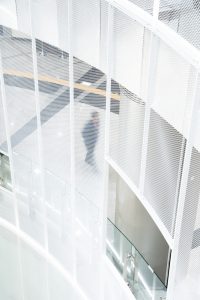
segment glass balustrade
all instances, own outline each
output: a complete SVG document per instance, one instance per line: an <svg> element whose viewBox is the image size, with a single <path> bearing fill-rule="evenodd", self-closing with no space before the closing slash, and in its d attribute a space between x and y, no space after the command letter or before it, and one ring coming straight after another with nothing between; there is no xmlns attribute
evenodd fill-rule
<svg viewBox="0 0 200 300"><path fill-rule="evenodd" d="M125 281L137 300L165 300L166 292L166 288L154 272L154 270L148 264L137 250L131 243L115 225L108 219L107 224L107 238L106 242L107 246L107 255L115 266Z"/></svg>
<svg viewBox="0 0 200 300"><path fill-rule="evenodd" d="M0 153L0 186L7 189L11 191L12 189L11 179L10 166L9 160L8 156L2 153Z"/></svg>

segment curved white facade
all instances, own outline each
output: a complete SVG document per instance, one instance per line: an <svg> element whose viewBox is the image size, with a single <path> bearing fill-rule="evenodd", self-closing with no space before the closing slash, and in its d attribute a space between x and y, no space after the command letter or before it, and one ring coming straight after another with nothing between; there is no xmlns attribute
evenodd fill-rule
<svg viewBox="0 0 200 300"><path fill-rule="evenodd" d="M42 256L49 255L49 260L70 277L73 285L77 285L84 297L91 299L126 299L134 297L105 257L107 207L110 197L108 191L110 166L116 172L138 199L161 233L170 249L171 259L166 296L168 300L177 299L196 299L200 295L198 266L200 245L199 230L200 226L199 207L200 166L199 111L199 65L200 61L198 25L200 21L200 4L196 1L138 1L118 0L110 1L72 0L27 1L3 1L0 10L1 22L3 26L0 41L1 63L0 67L1 83L1 116L0 151L9 157L13 193L1 188L1 207L0 214L2 227L16 234L37 251L44 251ZM93 111L98 111L100 120L99 135L95 150L97 168L92 168L84 162L86 151L81 132ZM27 299L26 266L22 265L23 247L19 241L18 250L19 276L22 290L18 295L13 291L12 299ZM155 282L149 287L140 272L140 280L147 291L146 296L135 295L136 299L156 299L161 296L155 287ZM41 292L41 299L54 299L49 288L49 271L47 266L45 297ZM5 300L9 297L6 290L2 289ZM39 279L33 284L40 285ZM64 299L65 293L59 298Z"/></svg>

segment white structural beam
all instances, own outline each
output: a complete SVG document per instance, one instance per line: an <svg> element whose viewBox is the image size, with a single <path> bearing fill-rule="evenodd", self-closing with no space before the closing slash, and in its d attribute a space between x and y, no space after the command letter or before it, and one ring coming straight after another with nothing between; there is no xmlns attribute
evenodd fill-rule
<svg viewBox="0 0 200 300"><path fill-rule="evenodd" d="M175 51L187 61L195 67L199 69L200 67L200 53L198 49L197 49L168 26L158 20L155 22L157 13L158 15L158 3L154 5L157 5L154 10L155 15L151 15L133 3L128 0L105 0L109 3L114 7L142 25L151 31L156 35L170 47Z"/></svg>
<svg viewBox="0 0 200 300"><path fill-rule="evenodd" d="M196 78L193 99L192 115L190 124L188 128L188 137L185 151L180 188L178 203L174 236L174 245L172 253L171 260L169 276L169 280L167 294L167 300L176 300L174 295L176 286L184 279L187 274L191 248L194 228L197 210L198 202L198 197L192 204L192 209L189 203L191 200L186 197L187 189L189 180L189 176L193 146L196 133L198 117L200 105L199 101L200 97L200 76L194 68L194 75ZM186 239L191 242L190 246L186 246L185 243ZM189 205L190 209L187 209Z"/></svg>

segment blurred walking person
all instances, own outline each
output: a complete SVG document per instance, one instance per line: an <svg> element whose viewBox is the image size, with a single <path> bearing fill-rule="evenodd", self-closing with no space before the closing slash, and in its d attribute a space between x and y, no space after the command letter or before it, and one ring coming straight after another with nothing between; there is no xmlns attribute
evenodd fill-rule
<svg viewBox="0 0 200 300"><path fill-rule="evenodd" d="M95 163L94 152L96 144L98 140L99 130L99 113L96 111L95 111L91 113L91 118L85 125L82 131L82 135L86 149L87 149L86 157L85 158L85 162L89 164L90 165L94 166L96 165Z"/></svg>

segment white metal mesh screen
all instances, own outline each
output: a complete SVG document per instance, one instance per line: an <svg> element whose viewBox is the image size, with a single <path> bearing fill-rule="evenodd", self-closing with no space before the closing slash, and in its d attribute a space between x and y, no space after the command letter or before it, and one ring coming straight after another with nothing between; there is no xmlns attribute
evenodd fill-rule
<svg viewBox="0 0 200 300"><path fill-rule="evenodd" d="M76 254L77 262L76 266L77 270L77 279L79 283L87 292L92 298L96 297L99 289L100 263L98 257L100 254L100 226L101 222L100 217L102 208L103 192L103 175L104 135L105 111L105 88L106 79L104 74L95 68L74 57L74 78L75 124L75 175L76 191L75 202ZM89 284L93 279L93 285Z"/></svg>
<svg viewBox="0 0 200 300"><path fill-rule="evenodd" d="M6 141L6 136L5 123L3 111L3 106L1 92L0 97L0 129L1 127L0 136L0 151L4 151L2 152L7 153L7 144L4 145L3 143Z"/></svg>
<svg viewBox="0 0 200 300"><path fill-rule="evenodd" d="M140 7L144 10L151 14L153 14L153 7L154 1L152 0L129 0L132 2L136 5Z"/></svg>
<svg viewBox="0 0 200 300"><path fill-rule="evenodd" d="M144 193L146 198L159 216L171 234L173 231L173 223L175 216L177 201L177 190L179 186L179 173L182 165L181 154L184 149L184 140L181 134L176 131L173 127L159 116L153 109L151 112L149 134L149 141L148 146L146 170L145 189Z"/></svg>
<svg viewBox="0 0 200 300"><path fill-rule="evenodd" d="M73 15L73 27L72 31L73 37L73 49L74 55L94 66L99 67L99 59L100 55L99 51L100 33L100 0L84 0L80 1L78 0L74 0L72 5Z"/></svg>
<svg viewBox="0 0 200 300"><path fill-rule="evenodd" d="M39 152L37 134L37 125L34 82L33 75L32 52L32 42L30 38L24 35L19 38L12 38L12 32L8 30L1 43L2 58L5 87L5 93L9 127L9 131L11 142L13 161L13 169L15 182L15 186L19 210L19 222L22 229L40 242L44 244L44 222L41 177L41 172L38 160ZM7 56L7 48L9 49L11 55Z"/></svg>
<svg viewBox="0 0 200 300"><path fill-rule="evenodd" d="M178 299L194 299L199 297L199 269L200 241L198 231L198 229L195 230L193 236L192 233L195 226L195 215L196 217L196 227L199 222L199 215L198 210L200 186L200 156L199 151L193 148L190 167L189 172L183 216L182 215L183 220L180 234L179 239L179 250L177 262L177 272L176 278L175 293L174 297Z"/></svg>
<svg viewBox="0 0 200 300"><path fill-rule="evenodd" d="M37 62L39 85L39 95L40 109L42 148L43 165L45 192L45 207L47 216L48 244L49 250L68 270L72 270L72 262L71 258L72 253L71 222L70 184L70 130L69 126L70 118L69 104L70 100L69 93L69 61L68 54L55 47L37 40L36 44L37 52Z"/></svg>
<svg viewBox="0 0 200 300"><path fill-rule="evenodd" d="M112 77L113 78L124 85L119 85L112 80L111 86L112 92L118 95L117 99L112 99L111 103L110 128L110 154L112 159L118 164L134 183L139 184L141 157L143 134L143 129L145 106L144 100L140 98L144 92L140 87L144 86L147 64L147 54L149 46L148 38L146 40L146 32L143 27L116 10L114 12L113 42Z"/></svg>
<svg viewBox="0 0 200 300"><path fill-rule="evenodd" d="M152 105L148 141L145 187L145 198L149 201L159 217L166 227L172 236L176 212L183 160L185 141L183 134L187 136L188 123L189 119L185 116L190 116L193 88L193 74L190 65L186 62L171 49L160 41L157 63L155 82L155 88ZM178 111L178 117L176 117Z"/></svg>
<svg viewBox="0 0 200 300"><path fill-rule="evenodd" d="M160 6L159 19L173 29L185 39L193 45L198 48L200 47L199 29L200 21L200 4L198 0L186 0L176 1L160 0Z"/></svg>

